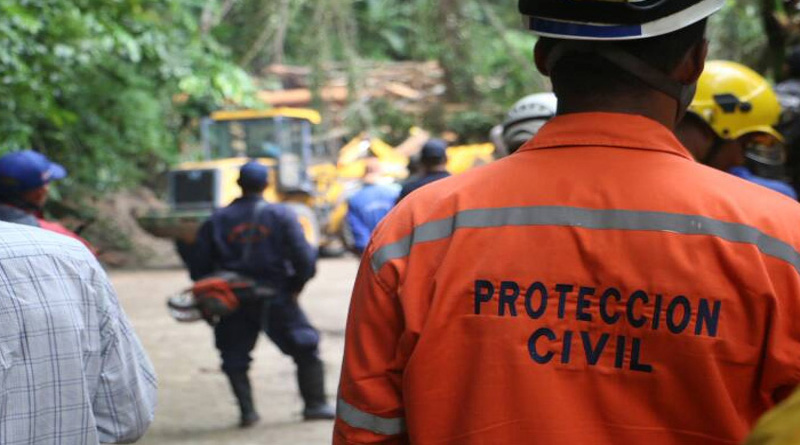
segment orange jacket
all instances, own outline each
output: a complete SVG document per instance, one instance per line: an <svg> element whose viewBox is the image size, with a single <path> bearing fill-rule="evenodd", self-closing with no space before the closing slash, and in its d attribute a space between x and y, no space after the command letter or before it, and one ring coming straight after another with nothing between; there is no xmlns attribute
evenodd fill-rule
<svg viewBox="0 0 800 445"><path fill-rule="evenodd" d="M352 296L333 443L438 444L731 444L741 442L757 418L800 382L800 206L785 196L696 163L666 127L640 116L601 113L558 116L516 154L479 169L425 187L404 200L380 225L365 253Z"/></svg>

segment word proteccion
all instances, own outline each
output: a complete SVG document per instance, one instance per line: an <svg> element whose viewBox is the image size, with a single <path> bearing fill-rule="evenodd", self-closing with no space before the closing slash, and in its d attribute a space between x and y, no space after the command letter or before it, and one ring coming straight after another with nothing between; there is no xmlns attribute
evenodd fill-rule
<svg viewBox="0 0 800 445"><path fill-rule="evenodd" d="M503 317L526 317L539 321L548 311L555 311L559 319L571 318L589 324L603 324L612 326L622 322L636 329L667 330L673 334L717 337L723 302L701 298L694 303L683 294L671 297L658 294L650 294L642 290L624 293L617 287L599 288L560 283L550 287L539 281L532 282L524 292L516 281L501 281L498 286L487 280L475 280L474 287L474 315L489 315ZM643 362L642 339L617 336L613 349L608 345L612 335L588 330L576 332L568 330L561 333L562 342L561 363L569 363L573 356L572 343L581 344L587 363L592 366L596 365L606 350L615 354L614 366L623 370L628 344L630 349L629 370L641 372L652 372L652 366ZM541 345L547 341L556 342L560 335L548 327L541 327L531 334L527 347L533 361L543 365L552 362L555 354ZM496 312L489 313L490 308L495 309L494 304L489 303L497 299ZM576 303L568 305L568 300Z"/></svg>

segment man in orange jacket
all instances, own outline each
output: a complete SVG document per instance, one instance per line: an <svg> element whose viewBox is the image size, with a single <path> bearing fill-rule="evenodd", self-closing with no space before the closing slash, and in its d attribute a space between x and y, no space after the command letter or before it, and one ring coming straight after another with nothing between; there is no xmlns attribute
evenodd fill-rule
<svg viewBox="0 0 800 445"><path fill-rule="evenodd" d="M592 0L520 0L520 8L541 38L534 52L538 69L552 78L559 114L515 154L482 168L432 184L403 202L379 225L363 257L350 308L334 438L334 444L626 444L673 445L741 443L758 417L800 383L800 205L761 187L695 162L671 131L689 105L706 56L705 19L722 6L724 0L683 0L628 2Z"/></svg>

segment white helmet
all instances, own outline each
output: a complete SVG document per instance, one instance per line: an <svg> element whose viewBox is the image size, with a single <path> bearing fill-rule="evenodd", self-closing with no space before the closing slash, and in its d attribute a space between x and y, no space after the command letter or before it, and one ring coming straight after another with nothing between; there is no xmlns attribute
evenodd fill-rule
<svg viewBox="0 0 800 445"><path fill-rule="evenodd" d="M694 86L675 81L666 74L654 68L639 58L617 47L602 44L608 41L645 39L669 34L691 26L707 18L722 8L726 0L519 0L519 10L526 17L529 28L537 35L554 38L558 42L550 49L546 66L550 71L566 53L587 53L599 55L649 86L675 99L678 103L678 119L680 119L694 96Z"/></svg>
<svg viewBox="0 0 800 445"><path fill-rule="evenodd" d="M509 153L513 153L529 140L536 135L543 125L550 119L556 115L557 107L557 97L552 93L539 93L527 96L515 103L509 112L503 124L503 141Z"/></svg>
<svg viewBox="0 0 800 445"><path fill-rule="evenodd" d="M549 37L572 40L631 40L648 38L671 33L703 20L718 11L724 4L726 0L519 0L519 10L528 20L528 26L534 33Z"/></svg>

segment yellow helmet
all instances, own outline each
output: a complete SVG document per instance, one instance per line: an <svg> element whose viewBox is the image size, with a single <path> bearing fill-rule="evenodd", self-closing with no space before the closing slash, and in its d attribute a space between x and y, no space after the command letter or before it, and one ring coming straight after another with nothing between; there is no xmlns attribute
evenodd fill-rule
<svg viewBox="0 0 800 445"><path fill-rule="evenodd" d="M770 84L760 75L746 66L737 63L725 61L709 61L698 82L698 91L688 111L695 113L709 125L718 136L724 139L732 140L751 133L765 133L773 136L779 141L783 142L783 136L773 127L779 123L781 108L778 98Z"/></svg>

